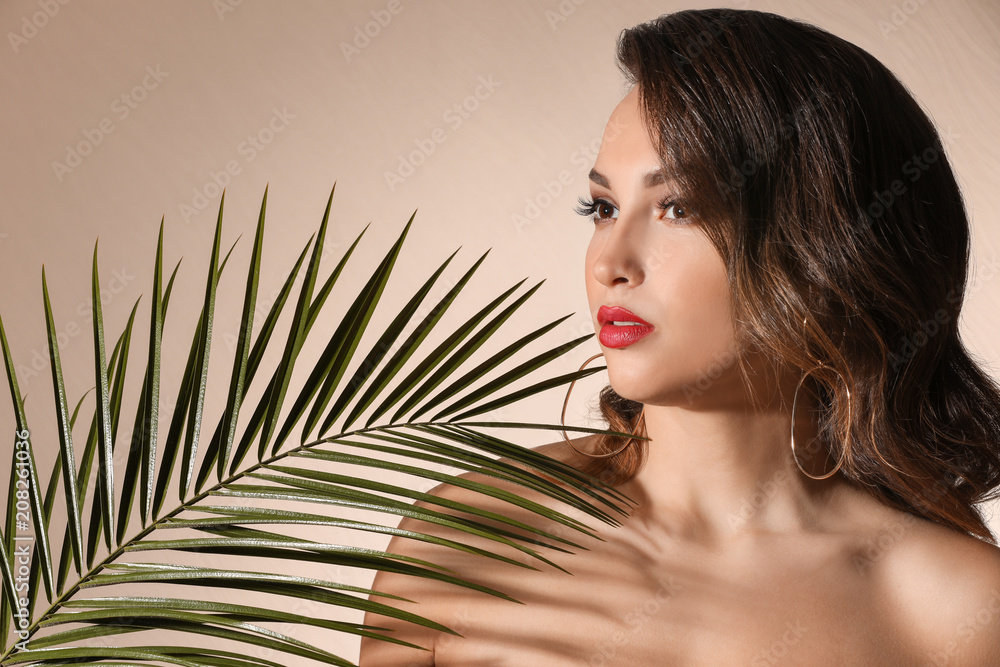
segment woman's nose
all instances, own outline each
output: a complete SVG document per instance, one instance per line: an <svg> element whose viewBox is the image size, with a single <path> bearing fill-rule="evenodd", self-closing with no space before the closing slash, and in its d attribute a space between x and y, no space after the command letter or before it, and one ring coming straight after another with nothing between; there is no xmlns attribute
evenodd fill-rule
<svg viewBox="0 0 1000 667"><path fill-rule="evenodd" d="M637 220L628 221L620 216L605 234L598 256L592 269L595 278L604 285L609 287L615 284L626 283L636 285L642 282L644 275L645 255L648 248Z"/></svg>

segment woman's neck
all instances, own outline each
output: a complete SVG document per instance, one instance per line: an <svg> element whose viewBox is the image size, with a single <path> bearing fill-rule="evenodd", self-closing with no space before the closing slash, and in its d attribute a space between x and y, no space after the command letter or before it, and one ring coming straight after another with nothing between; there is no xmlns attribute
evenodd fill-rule
<svg viewBox="0 0 1000 667"><path fill-rule="evenodd" d="M673 536L715 546L765 533L789 533L820 529L835 505L851 485L838 473L825 480L812 480L802 473L792 458L790 444L790 413L786 407L753 412L741 409L694 409L677 406L645 405L647 459L643 468L622 490L639 503L633 516L657 530L665 530ZM812 438L808 435L802 439L796 430L797 451ZM827 470L837 463L830 461Z"/></svg>

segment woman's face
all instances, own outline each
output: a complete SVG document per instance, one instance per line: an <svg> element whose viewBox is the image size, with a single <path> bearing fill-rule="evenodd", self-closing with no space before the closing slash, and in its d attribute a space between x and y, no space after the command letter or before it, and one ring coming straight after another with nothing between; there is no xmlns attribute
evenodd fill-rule
<svg viewBox="0 0 1000 667"><path fill-rule="evenodd" d="M591 176L590 193L595 204L593 236L586 255L586 286L590 309L613 387L621 396L650 405L703 405L710 396L718 399L733 398L734 380L738 374L727 276L723 259L703 232L690 220L688 211L678 206L669 206L672 181L646 182L648 174L662 174L658 155L639 115L637 89L633 88L611 114ZM653 327L629 329L623 326L604 325L600 320L602 307L623 307ZM630 343L621 344L645 331L649 332Z"/></svg>

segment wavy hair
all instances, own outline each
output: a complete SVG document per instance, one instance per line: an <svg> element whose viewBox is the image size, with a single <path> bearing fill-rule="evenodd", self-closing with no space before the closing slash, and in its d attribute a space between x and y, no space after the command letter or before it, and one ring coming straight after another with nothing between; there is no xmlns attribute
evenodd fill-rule
<svg viewBox="0 0 1000 667"><path fill-rule="evenodd" d="M727 264L742 379L749 386L744 356L752 350L806 374L821 359L827 366L810 374L813 392L820 398L819 431L833 459L844 458L841 474L888 505L992 542L996 541L975 505L995 497L1000 478L1000 387L968 354L957 327L967 283L971 231L962 197L937 130L905 86L870 53L813 25L774 14L749 10L680 10L621 31L617 44L617 64L639 96L640 110L666 170L678 183L680 197ZM619 396L608 384L599 394L600 413L613 431L646 433L637 419L642 404ZM644 464L646 443L637 439L621 455L592 461L590 471L616 485L632 478ZM624 439L607 437L598 444L607 452L622 446Z"/></svg>

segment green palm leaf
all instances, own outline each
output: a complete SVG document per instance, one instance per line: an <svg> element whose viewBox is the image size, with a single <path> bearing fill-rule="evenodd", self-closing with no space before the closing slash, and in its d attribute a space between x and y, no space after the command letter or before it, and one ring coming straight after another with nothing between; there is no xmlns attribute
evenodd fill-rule
<svg viewBox="0 0 1000 667"><path fill-rule="evenodd" d="M559 429L559 425L462 421L591 374L600 368L542 379L500 396L503 389L532 375L590 337L584 336L518 362L522 349L566 320L558 318L475 361L542 283L515 297L522 280L477 309L431 349L425 344L487 256L482 255L419 322L416 314L458 251L423 279L386 326L373 334L369 324L378 312L414 216L361 287L348 290L347 306L300 390L292 391L292 376L307 338L366 230L357 236L326 280L320 280L320 261L333 200L332 190L298 291L278 366L262 378L257 374L308 251L307 243L254 336L267 196L264 191L243 296L241 320L223 412L205 446L201 446L218 287L233 247L220 260L224 195L220 204L202 303L165 436L159 428L161 349L168 305L179 262L163 290L163 219L160 225L153 275L146 362L127 446L117 442L136 304L108 359L95 244L91 282L93 299L94 409L80 455L73 434L84 396L70 413L44 269L42 287L60 446L43 491L30 436L15 441L4 534L0 536L0 637L4 639L0 665L220 665L224 667L275 667L294 656L323 664L350 665L349 660L296 637L291 627L406 644L380 628L315 613L295 613L259 599L302 600L333 613L374 613L454 634L448 627L394 606L408 600L331 578L282 573L279 564L388 571L445 582L516 602L504 592L467 581L434 563L363 546L303 538L297 531L327 529L357 536L403 537L534 570L533 562L564 569L549 557L579 548L572 535L597 536L593 526L510 489L512 484L614 527L631 501L570 466L487 432L490 428ZM448 484L540 518L538 525L420 490L417 483ZM1 317L0 338L18 433L27 435L28 423ZM492 546L476 546L394 524L401 516L452 529ZM29 592L17 587L23 572L14 565L30 543ZM49 526L61 485L67 515ZM284 446L297 422L305 418L298 446ZM257 402L247 402L255 378L266 385ZM122 469L115 471L115 450L128 447ZM527 562L502 554L507 548L528 556ZM137 587L156 586L157 595L136 594ZM53 550L49 530L63 535ZM256 440L257 457L246 458ZM258 656L273 651L276 661Z"/></svg>

